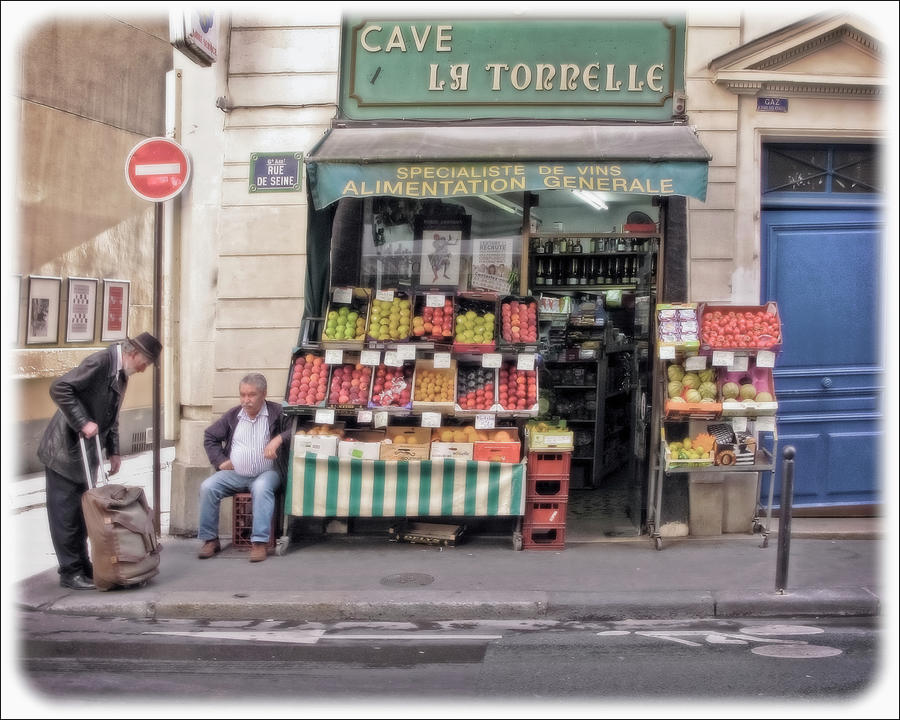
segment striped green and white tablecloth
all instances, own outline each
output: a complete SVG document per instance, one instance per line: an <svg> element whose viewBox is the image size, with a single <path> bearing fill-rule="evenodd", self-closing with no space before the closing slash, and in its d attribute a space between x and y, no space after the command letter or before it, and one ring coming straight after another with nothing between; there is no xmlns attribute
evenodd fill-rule
<svg viewBox="0 0 900 720"><path fill-rule="evenodd" d="M311 453L297 453L290 464L285 495L285 513L294 516L317 517L414 517L437 516L514 516L523 514L525 501L525 463L518 464L463 460L449 458L417 461L381 461L319 456Z"/></svg>

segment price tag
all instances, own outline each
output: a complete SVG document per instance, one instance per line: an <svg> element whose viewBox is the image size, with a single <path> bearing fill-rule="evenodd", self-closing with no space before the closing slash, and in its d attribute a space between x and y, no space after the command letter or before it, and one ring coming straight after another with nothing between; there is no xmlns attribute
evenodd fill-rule
<svg viewBox="0 0 900 720"><path fill-rule="evenodd" d="M335 413L334 409L328 408L321 408L316 410L315 415L315 422L318 424L333 424L335 419Z"/></svg>
<svg viewBox="0 0 900 720"><path fill-rule="evenodd" d="M731 421L732 427L735 432L746 432L748 423L747 417L733 417Z"/></svg>
<svg viewBox="0 0 900 720"><path fill-rule="evenodd" d="M398 344L396 351L397 356L402 360L415 360L416 356L416 347L408 344Z"/></svg>
<svg viewBox="0 0 900 720"><path fill-rule="evenodd" d="M441 423L441 414L434 412L423 412L421 415L421 423L422 427L432 427L430 428L440 427Z"/></svg>
<svg viewBox="0 0 900 720"><path fill-rule="evenodd" d="M451 353L434 353L433 358L433 369L449 368L451 365Z"/></svg>
<svg viewBox="0 0 900 720"><path fill-rule="evenodd" d="M748 370L749 360L748 356L742 356L736 356L732 364L728 368L730 372L743 372Z"/></svg>
<svg viewBox="0 0 900 720"><path fill-rule="evenodd" d="M432 342L417 342L415 346L424 350L433 350L435 344Z"/></svg>
<svg viewBox="0 0 900 720"><path fill-rule="evenodd" d="M381 361L381 355L380 351L372 350L362 350L360 356L360 364L368 366L378 366Z"/></svg>
<svg viewBox="0 0 900 720"><path fill-rule="evenodd" d="M685 370L688 371L704 370L707 366L707 357L696 355L694 356L685 357Z"/></svg>
<svg viewBox="0 0 900 720"><path fill-rule="evenodd" d="M426 294L426 307L439 308L437 307L443 308L445 301L445 296L440 294Z"/></svg>
<svg viewBox="0 0 900 720"><path fill-rule="evenodd" d="M775 364L775 353L767 350L759 350L756 356L756 367L764 367L773 368Z"/></svg>
<svg viewBox="0 0 900 720"><path fill-rule="evenodd" d="M758 431L767 431L774 432L776 428L775 416L758 416L756 424Z"/></svg>
<svg viewBox="0 0 900 720"><path fill-rule="evenodd" d="M327 349L325 352L325 356L324 361L326 365L342 364L343 360L343 350L339 349Z"/></svg>
<svg viewBox="0 0 900 720"><path fill-rule="evenodd" d="M714 351L712 358L712 366L731 366L734 362L734 352L730 351Z"/></svg>
<svg viewBox="0 0 900 720"><path fill-rule="evenodd" d="M387 427L388 421L388 413L385 411L374 412L374 421L373 423L375 428Z"/></svg>
<svg viewBox="0 0 900 720"><path fill-rule="evenodd" d="M375 299L382 301L388 302L392 302L394 298L394 290L377 290L376 293Z"/></svg>
<svg viewBox="0 0 900 720"><path fill-rule="evenodd" d="M398 355L396 351L386 351L384 354L384 365L394 367L399 367L403 365L403 361Z"/></svg>
<svg viewBox="0 0 900 720"><path fill-rule="evenodd" d="M341 304L347 304L352 302L353 296L352 288L345 288L339 287L334 289L333 294L333 302Z"/></svg>
<svg viewBox="0 0 900 720"><path fill-rule="evenodd" d="M494 414L486 413L483 413L475 415L475 429L493 429L495 426L495 418Z"/></svg>
<svg viewBox="0 0 900 720"><path fill-rule="evenodd" d="M358 410L357 415L357 423L371 423L373 420L373 412L370 410Z"/></svg>
<svg viewBox="0 0 900 720"><path fill-rule="evenodd" d="M659 359L667 360L674 360L676 356L676 351L675 346L671 345L660 345L658 348Z"/></svg>
<svg viewBox="0 0 900 720"><path fill-rule="evenodd" d="M517 370L530 371L534 370L535 362L535 353L519 353L517 357Z"/></svg>
<svg viewBox="0 0 900 720"><path fill-rule="evenodd" d="M502 354L498 353L487 353L482 355L482 367L491 368L497 368L501 367L502 361Z"/></svg>

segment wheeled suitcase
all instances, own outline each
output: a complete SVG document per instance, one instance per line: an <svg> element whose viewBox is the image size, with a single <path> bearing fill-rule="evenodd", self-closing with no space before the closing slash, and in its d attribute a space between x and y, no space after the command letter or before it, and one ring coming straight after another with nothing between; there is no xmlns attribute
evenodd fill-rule
<svg viewBox="0 0 900 720"><path fill-rule="evenodd" d="M107 484L98 485L91 472L83 436L80 442L88 488L82 497L82 508L90 544L94 583L98 590L104 591L119 587L141 585L158 574L161 548L157 540L151 510L146 500L143 488L109 483L103 464L99 437L95 436L97 442L98 476L102 475Z"/></svg>

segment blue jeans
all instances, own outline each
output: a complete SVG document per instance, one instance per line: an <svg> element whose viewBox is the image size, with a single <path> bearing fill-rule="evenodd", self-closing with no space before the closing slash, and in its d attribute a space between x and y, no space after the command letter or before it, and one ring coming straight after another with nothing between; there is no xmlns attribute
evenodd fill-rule
<svg viewBox="0 0 900 720"><path fill-rule="evenodd" d="M253 512L251 542L269 542L272 519L275 506L275 493L280 485L281 480L278 472L273 469L264 472L255 478L241 475L233 470L220 470L204 480L200 487L199 500L200 510L198 538L203 541L218 538L220 501L224 498L249 490L251 494Z"/></svg>

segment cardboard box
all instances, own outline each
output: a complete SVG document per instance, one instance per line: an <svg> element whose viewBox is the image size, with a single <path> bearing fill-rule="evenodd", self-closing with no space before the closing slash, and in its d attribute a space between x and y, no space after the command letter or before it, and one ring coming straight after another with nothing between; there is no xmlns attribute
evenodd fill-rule
<svg viewBox="0 0 900 720"><path fill-rule="evenodd" d="M657 341L659 357L663 357L662 348L673 347L676 351L697 351L700 346L700 331L698 307L698 303L662 303L656 305L657 323Z"/></svg>
<svg viewBox="0 0 900 720"><path fill-rule="evenodd" d="M293 446L294 458L301 457L307 453L312 453L319 456L334 456L338 454L339 437L336 435L299 435L294 436Z"/></svg>
<svg viewBox="0 0 900 720"><path fill-rule="evenodd" d="M459 443L453 442L451 443L436 441L431 443L430 459L449 458L469 460L474 460L474 443L466 443L468 442Z"/></svg>
<svg viewBox="0 0 900 720"><path fill-rule="evenodd" d="M698 316L700 323L700 331L701 337L700 350L705 353L710 353L715 350L749 351L760 350L768 350L776 353L782 349L782 324L778 313L777 302L769 301L765 305L759 306L718 305L703 303L699 304ZM716 311L726 314L731 313L741 314L762 312L774 318L777 322L777 330L774 336L762 336L759 342L752 345L739 346L729 346L721 344L713 344L703 339L704 331L704 326L708 324L707 318L709 314Z"/></svg>
<svg viewBox="0 0 900 720"><path fill-rule="evenodd" d="M380 449L380 460L428 460L430 455L430 449L431 429L419 427L388 427L386 431L385 438Z"/></svg>
<svg viewBox="0 0 900 720"><path fill-rule="evenodd" d="M572 430L557 424L545 422L538 423L529 422L525 428L526 447L530 450L574 450L574 434Z"/></svg>
<svg viewBox="0 0 900 720"><path fill-rule="evenodd" d="M727 372L720 372L717 383L721 399L722 415L727 417L738 416L755 417L760 416L775 415L778 407L777 399L774 392L774 382L771 368L760 368L751 363L747 371ZM725 399L722 395L722 388L725 383L732 382L740 385L742 380L749 379L759 392L768 392L772 397L772 401L743 400L739 397L735 399Z"/></svg>
<svg viewBox="0 0 900 720"><path fill-rule="evenodd" d="M380 451L385 435L384 430L347 430L343 438L338 444L338 457L347 458L376 460L380 458Z"/></svg>
<svg viewBox="0 0 900 720"><path fill-rule="evenodd" d="M519 463L521 456L521 443L517 441L513 442L478 442L474 443L474 460L507 463Z"/></svg>

